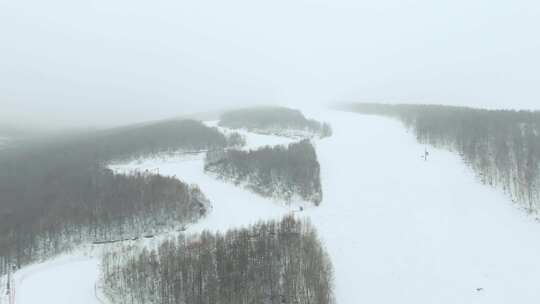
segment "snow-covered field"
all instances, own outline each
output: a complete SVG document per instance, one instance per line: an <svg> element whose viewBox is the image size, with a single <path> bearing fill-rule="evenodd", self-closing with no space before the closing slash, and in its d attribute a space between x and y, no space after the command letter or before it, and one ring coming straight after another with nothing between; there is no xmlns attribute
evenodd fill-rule
<svg viewBox="0 0 540 304"><path fill-rule="evenodd" d="M320 207L307 208L302 214L312 220L331 256L335 269L336 296L338 304L376 303L540 303L540 224L515 207L499 191L480 185L456 155L440 150L431 151L431 158L426 162L419 157L425 149L395 120L328 110L303 112L308 116L331 123L334 131L333 137L315 142L321 166L324 199ZM147 160L114 166L119 171L159 168L159 173L175 175L188 182L198 184L215 206L209 216L187 230L194 232L204 229L221 230L251 223L261 219L276 218L296 209L263 198L230 184L218 181L204 174L202 157L187 159ZM17 303L25 304L42 303L100 303L94 296L94 284L97 277L97 260L92 258L68 260L60 259L22 269L17 288ZM252 147L267 144L288 143L287 139L248 135L248 144Z"/></svg>
<svg viewBox="0 0 540 304"><path fill-rule="evenodd" d="M82 255L76 254L72 256L66 256L60 257L48 262L27 267L18 273L15 280L17 281L16 299L15 303L30 304L44 303L59 304L67 303L80 304L93 304L100 303L95 292L95 284L99 275L99 270L98 266L99 260L97 257L85 257Z"/></svg>

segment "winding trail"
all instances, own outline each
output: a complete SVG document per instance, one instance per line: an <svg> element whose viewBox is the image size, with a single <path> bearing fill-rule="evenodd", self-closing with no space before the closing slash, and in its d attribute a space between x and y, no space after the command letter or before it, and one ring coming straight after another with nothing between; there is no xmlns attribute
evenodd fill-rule
<svg viewBox="0 0 540 304"><path fill-rule="evenodd" d="M97 300L94 288L98 275L98 258L85 257L61 257L45 263L30 266L17 273L17 279L18 283L15 303L20 304L64 304L102 304Z"/></svg>
<svg viewBox="0 0 540 304"><path fill-rule="evenodd" d="M430 161L421 161L420 156L424 149L398 122L390 119L328 110L305 112L308 116L331 123L335 133L332 137L316 142L317 153L321 164L324 199L320 207L306 208L302 215L311 219L329 252L335 268L337 304L378 303L532 303L540 303L540 225L514 206L498 191L479 184L457 156L445 151L432 150ZM158 168L161 174L175 175L190 183L197 183L215 206L209 216L188 229L193 232L205 229L222 230L252 223L262 219L278 218L297 207L286 207L229 184L218 181L204 174L202 170L203 163L201 157L192 159L146 160L142 162L115 166L115 170L146 169ZM53 303L57 304L92 303L93 283L97 276L95 264L80 262L47 267L30 275L19 285L18 304ZM248 142L252 148L269 141L273 143L288 142L283 139L249 135ZM61 295L67 291L73 296L69 299Z"/></svg>

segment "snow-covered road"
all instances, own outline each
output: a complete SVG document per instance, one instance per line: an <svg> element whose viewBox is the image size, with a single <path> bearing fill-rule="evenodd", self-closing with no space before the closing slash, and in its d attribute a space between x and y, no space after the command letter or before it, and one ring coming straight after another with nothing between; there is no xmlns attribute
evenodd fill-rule
<svg viewBox="0 0 540 304"><path fill-rule="evenodd" d="M320 207L307 209L302 214L311 218L331 256L335 269L337 304L373 303L540 303L540 225L514 206L498 191L479 184L457 156L446 151L432 150L430 159L426 162L419 158L424 149L397 121L384 118L325 110L304 112L312 117L330 122L334 130L334 136L315 143L321 165L324 199ZM188 182L198 184L214 205L212 213L188 230L197 231L204 229L221 230L287 214L290 209L229 184L218 181L204 174L202 159L188 160L152 160L115 167L119 170L134 168L159 168L160 173L175 175ZM93 281L81 277L87 272L96 277L95 264L80 262L46 267L23 280L18 290L18 304L42 303L92 303ZM66 290L78 295L77 300L61 298ZM266 138L257 136L254 145L259 145Z"/></svg>

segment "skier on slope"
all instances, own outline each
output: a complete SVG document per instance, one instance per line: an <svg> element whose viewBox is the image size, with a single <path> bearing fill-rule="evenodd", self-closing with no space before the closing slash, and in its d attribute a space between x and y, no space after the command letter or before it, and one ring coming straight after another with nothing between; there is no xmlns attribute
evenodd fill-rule
<svg viewBox="0 0 540 304"><path fill-rule="evenodd" d="M429 160L428 159L429 153L426 147L424 154L423 158L424 158L425 161Z"/></svg>

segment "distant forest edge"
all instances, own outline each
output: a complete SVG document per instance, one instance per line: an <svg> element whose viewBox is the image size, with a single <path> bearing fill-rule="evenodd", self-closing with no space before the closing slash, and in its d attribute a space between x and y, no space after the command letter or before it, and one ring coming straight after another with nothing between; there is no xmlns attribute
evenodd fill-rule
<svg viewBox="0 0 540 304"><path fill-rule="evenodd" d="M138 237L141 233L153 233L194 221L206 213L209 203L197 186L190 186L175 178L141 173L130 175L114 174L106 165L113 161L171 151L206 151L228 147L232 142L216 128L210 128L197 121L184 120L163 122L59 137L45 138L24 143L5 150L0 155L0 274L4 274L11 265L18 267L69 250L74 245L86 242Z"/></svg>
<svg viewBox="0 0 540 304"><path fill-rule="evenodd" d="M59 158L66 156L74 158L62 161L84 161L90 163L100 163L118 160L124 160L136 157L146 157L161 153L173 151L183 151L190 152L221 148L236 144L238 134L224 135L216 128L211 128L198 121L192 120L170 120L148 124L120 127L98 131L82 132L66 135L61 135L38 137L28 141L23 141L11 149L6 149L5 153L11 152L13 158L22 151L28 151L37 150L31 154L39 161L41 152L60 152Z"/></svg>
<svg viewBox="0 0 540 304"><path fill-rule="evenodd" d="M317 136L322 138L332 136L332 131L331 126L327 123L322 123L315 120L308 119L303 115L301 111L282 107L254 107L237 110L228 111L222 114L219 122L219 126L235 129L246 129L251 132L276 135L297 138L307 138Z"/></svg>
<svg viewBox="0 0 540 304"><path fill-rule="evenodd" d="M459 107L432 105L404 105L365 104L351 104L343 105L340 109L366 114L382 115L396 118L402 121L406 127L414 131L419 142L439 147L446 148L459 153L467 164L474 169L482 183L498 187L505 191L514 201L520 203L531 212L537 213L540 209L540 111L487 110Z"/></svg>
<svg viewBox="0 0 540 304"><path fill-rule="evenodd" d="M4 124L0 122L0 137L19 137L28 135L37 132L34 130L29 130L7 124Z"/></svg>
<svg viewBox="0 0 540 304"><path fill-rule="evenodd" d="M264 147L256 150L244 151L233 149L208 152L205 161L204 171L214 173L218 178L231 181L238 185L242 185L263 196L291 201L297 198L319 205L322 200L322 193L320 177L320 167L315 149L309 140L305 139L297 143L292 143L287 146Z"/></svg>
<svg viewBox="0 0 540 304"><path fill-rule="evenodd" d="M114 252L105 256L100 264L102 276L100 286L101 291L112 303L125 304L162 303L167 304L194 303L220 304L257 303L279 304L286 303L311 304L334 304L333 283L333 270L329 257L320 243L314 228L307 222L289 216L280 221L263 222L251 227L231 230L224 234L205 232L199 235L187 236L181 234L178 238L163 242L157 250L126 248L120 252Z"/></svg>
<svg viewBox="0 0 540 304"><path fill-rule="evenodd" d="M0 134L0 151L5 148L7 148L10 143L11 140L10 137L5 136L1 136Z"/></svg>

